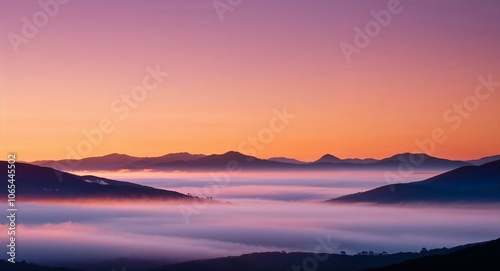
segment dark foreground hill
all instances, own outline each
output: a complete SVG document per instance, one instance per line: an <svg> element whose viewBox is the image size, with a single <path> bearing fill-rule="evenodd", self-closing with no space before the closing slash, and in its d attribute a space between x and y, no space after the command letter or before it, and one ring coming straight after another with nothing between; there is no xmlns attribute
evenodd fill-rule
<svg viewBox="0 0 500 271"><path fill-rule="evenodd" d="M314 259L315 254L311 253L294 252L292 253L270 252L265 253L257 253L247 254L236 257L228 257L204 260L200 260L170 265L160 268L151 271L190 271L194 270L213 271L277 271L300 270L307 270L307 266L311 270L321 271L340 270L350 271L360 270L373 267L379 267L419 257L419 254L413 253L401 253L392 255L380 256L348 256L332 254L325 255L321 254L321 257L329 257L324 261L318 261ZM299 269L293 268L295 266L301 267ZM317 265L317 268L310 268Z"/></svg>
<svg viewBox="0 0 500 271"><path fill-rule="evenodd" d="M387 185L364 192L343 196L332 200L329 202L359 202L382 203L423 202L500 202L500 160L477 166L465 166L422 181L403 184L399 184Z"/></svg>
<svg viewBox="0 0 500 271"><path fill-rule="evenodd" d="M433 270L445 270L468 271L487 271L500 270L500 239L495 240L467 248L462 249L445 255L434 255L406 261L402 263L396 264L381 268L373 269L369 269L372 271L410 271Z"/></svg>
<svg viewBox="0 0 500 271"><path fill-rule="evenodd" d="M0 270L5 271L82 271L77 269L57 268L44 266L33 264L29 264L24 262L20 262L12 263L4 260L0 260Z"/></svg>
<svg viewBox="0 0 500 271"><path fill-rule="evenodd" d="M372 254L366 253L362 255L318 254L311 253L297 252L288 253L280 252L253 253L234 257L227 257L203 260L199 260L167 265L149 271L194 271L198 270L209 271L279 271L302 270L328 271L333 270L351 271L364 270L378 271L421 270L480 270L500 270L500 239L491 241L448 248L425 250L419 253ZM81 271L114 270L119 271L124 270L128 271L147 270L148 262L144 267L134 260L116 262L107 262L100 265L96 264L90 265L86 264L78 265L77 269L57 268L19 262L14 264L0 259L0 270L5 271Z"/></svg>
<svg viewBox="0 0 500 271"><path fill-rule="evenodd" d="M80 199L121 199L134 200L138 199L157 200L184 200L193 199L192 197L173 191L163 190L137 184L112 180L94 176L80 176L64 172L50 168L37 166L23 163L15 163L15 182L16 198L22 200L27 200L46 199L50 200L65 199L73 200ZM0 160L0 167L4 173L7 169L7 162ZM0 194L6 197L7 189L0 189ZM7 172L3 175L7 177Z"/></svg>
<svg viewBox="0 0 500 271"><path fill-rule="evenodd" d="M212 259L191 261L187 262L169 265L156 269L151 271L190 271L194 270L213 271L283 271L304 270L327 271L335 270L350 271L364 270L370 268L377 268L403 262L411 259L415 259L432 255L442 255L446 254L477 245L477 243L453 248L434 249L419 253L409 253L411 252L390 254L358 255L320 254L297 252L288 253L282 252L272 252L247 254L235 257L228 257Z"/></svg>

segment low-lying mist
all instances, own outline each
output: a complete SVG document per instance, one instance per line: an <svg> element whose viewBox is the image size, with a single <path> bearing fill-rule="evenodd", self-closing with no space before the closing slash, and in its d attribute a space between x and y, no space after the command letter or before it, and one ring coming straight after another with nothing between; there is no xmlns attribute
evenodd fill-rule
<svg viewBox="0 0 500 271"><path fill-rule="evenodd" d="M102 172L94 173L85 172L85 174L92 174L112 179L122 180L179 192L199 196L205 196L201 189L223 183L217 193L212 193L214 198L221 200L238 201L245 198L274 200L297 201L320 201L393 183L392 179L387 180L386 175L397 176L401 175L396 171L390 172L382 170L360 171L339 170L337 171L244 171L236 173L218 172L196 173L176 172L172 173L158 172ZM416 171L399 178L399 182L409 182L422 180L442 173L442 171ZM75 173L82 175L82 171Z"/></svg>
<svg viewBox="0 0 500 271"><path fill-rule="evenodd" d="M135 202L101 202L65 204L61 203L20 203L18 214L17 247L18 259L36 263L55 264L68 262L109 260L122 257L159 259L175 261L236 255L253 252L274 251L315 251L319 244L322 252L341 252L354 253L364 250L380 252L418 251L422 248L448 247L500 238L500 205L392 206L357 204L326 204L322 200L387 184L381 177L369 178L364 174L356 175L278 176L244 175L231 179L227 186L221 186L215 199L229 200L232 204L212 204L197 207L189 216L189 220L180 211L183 203ZM172 177L160 176L113 176L119 180L133 181L188 193L199 190L210 182L210 178L202 175L186 177L182 175ZM0 226L0 244L7 244L7 225ZM421 173L417 179L427 174Z"/></svg>
<svg viewBox="0 0 500 271"><path fill-rule="evenodd" d="M120 257L159 258L178 261L193 259L217 257L262 251L313 251L318 244L318 238L329 241L334 251L344 250L350 253L366 250L394 252L401 251L417 251L422 248L449 247L467 243L489 240L500 236L500 217L497 206L451 206L444 208L426 206L410 207L355 205L335 205L320 203L247 200L238 204L224 205L218 204L210 205L191 217L187 225L176 204L107 205L72 206L26 203L19 212L18 247L19 258L29 261L43 263L53 263L69 261L111 259ZM6 232L7 225L2 225L2 232ZM1 242L6 244L6 237L2 236Z"/></svg>

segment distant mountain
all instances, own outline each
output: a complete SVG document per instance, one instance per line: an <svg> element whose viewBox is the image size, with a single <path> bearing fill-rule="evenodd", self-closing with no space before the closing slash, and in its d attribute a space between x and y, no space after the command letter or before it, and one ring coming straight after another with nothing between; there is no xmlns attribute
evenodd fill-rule
<svg viewBox="0 0 500 271"><path fill-rule="evenodd" d="M49 167L65 171L109 171L125 169L146 169L153 165L161 163L167 163L177 161L186 161L193 160L204 157L206 155L198 154L191 154L184 152L180 153L173 153L157 157L135 157L122 154L111 154L106 156L85 158L78 160L74 159L56 160L55 161L49 160L44 160L31 162L31 164Z"/></svg>
<svg viewBox="0 0 500 271"><path fill-rule="evenodd" d="M465 166L422 181L402 184L387 185L364 192L344 196L331 200L331 202L361 202L384 203L419 202L500 202L500 160L478 166Z"/></svg>
<svg viewBox="0 0 500 271"><path fill-rule="evenodd" d="M135 170L133 169L146 169L154 167L158 164L164 164L177 161L190 161L205 157L207 155L199 154L192 154L184 152L179 153L173 153L158 157L154 157L141 159L125 165L124 164L123 168Z"/></svg>
<svg viewBox="0 0 500 271"><path fill-rule="evenodd" d="M342 159L342 161L346 163L361 164L369 164L374 163L379 161L379 160L371 158L360 159L358 158L348 158L346 159Z"/></svg>
<svg viewBox="0 0 500 271"><path fill-rule="evenodd" d="M322 156L322 157L312 163L336 163L343 162L342 159L339 158L333 155L329 154L326 154Z"/></svg>
<svg viewBox="0 0 500 271"><path fill-rule="evenodd" d="M387 158L379 160L371 158L363 159L355 158L341 159L330 154L326 154L319 159L310 164L322 164L327 163L338 164L332 167L338 168L345 167L343 168L372 169L396 169L402 165L409 165L414 168L419 169L451 169L466 165L469 165L469 163L458 161L443 159L430 156L425 154L411 153L403 153L401 154L397 154Z"/></svg>
<svg viewBox="0 0 500 271"><path fill-rule="evenodd" d="M173 171L177 170L188 171L215 170L226 170L227 164L236 161L242 169L257 170L364 170L398 170L399 168L419 170L448 170L471 164L463 161L457 161L438 158L423 154L417 154L407 153L399 154L380 160L370 158L364 159L353 158L341 159L330 154L326 154L316 161L312 162L304 162L294 159L283 157L278 157L267 159L261 159L231 151L226 153L209 155L182 153L173 153L158 157L136 157L120 154L112 154L100 157L92 157L79 160L37 161L31 163L37 165L50 167L65 171L95 171L136 170L150 169L160 171Z"/></svg>
<svg viewBox="0 0 500 271"><path fill-rule="evenodd" d="M266 160L271 161L283 163L296 164L304 164L307 162L297 160L297 159L282 157L273 157Z"/></svg>
<svg viewBox="0 0 500 271"><path fill-rule="evenodd" d="M397 154L393 156L383 159L373 164L379 167L392 167L398 165L404 164L409 165L415 168L425 168L429 169L434 168L444 168L451 169L471 164L462 161L442 159L431 156L421 153L403 153L401 154Z"/></svg>
<svg viewBox="0 0 500 271"><path fill-rule="evenodd" d="M99 157L94 157L79 159L49 160L43 160L30 162L30 164L41 166L54 168L60 170L70 171L75 170L87 170L91 171L110 170L117 170L121 169L126 165L140 160L144 158L130 156L123 154L119 154L115 153Z"/></svg>
<svg viewBox="0 0 500 271"><path fill-rule="evenodd" d="M189 200L194 198L177 192L159 189L127 182L117 181L89 175L85 176L80 176L64 172L50 168L22 163L16 163L16 179L15 183L16 187L16 198L33 200L42 199L69 199L73 200L80 199L136 199L159 200ZM7 168L7 161L0 161L0 168ZM0 195L6 196L7 189L0 189Z"/></svg>
<svg viewBox="0 0 500 271"><path fill-rule="evenodd" d="M261 159L255 157L242 154L238 152L231 151L226 153L209 155L182 153L173 153L158 157L142 158L117 154L113 154L100 157L95 157L78 160L38 161L32 162L32 164L55 168L60 170L73 171L128 170L142 170L146 169L175 171L176 170L198 171L199 170L226 170L228 164L232 165L237 161L237 166L246 169L283 169L290 168L291 163L287 163Z"/></svg>
<svg viewBox="0 0 500 271"><path fill-rule="evenodd" d="M467 162L474 165L480 165L491 162L495 161L500 160L500 155L493 155L495 156L491 156L480 158L480 159L465 161Z"/></svg>
<svg viewBox="0 0 500 271"><path fill-rule="evenodd" d="M187 171L210 170L225 170L248 169L268 170L273 169L284 169L291 168L295 165L261 159L255 157L242 154L238 152L231 151L226 153L209 155L198 159L187 161L176 161L151 165L151 169L166 170L178 170Z"/></svg>
<svg viewBox="0 0 500 271"><path fill-rule="evenodd" d="M320 254L323 261L316 261L317 265L313 265L306 259L317 259L318 256L313 253L295 252L270 252L245 254L240 256L191 261L187 262L168 265L151 271L190 271L194 270L213 271L276 271L307 270L307 266L310 270L323 271L339 270L350 271L364 270L368 268L376 268L404 262L412 259L416 259L432 255L445 255L462 249L476 246L477 244L471 244L469 245L452 248L433 249L419 253L412 253L408 252L404 253L386 254L382 255L378 254L369 255L368 251L365 255ZM460 270L458 269L421 269L424 270ZM306 262L306 268L302 265Z"/></svg>
<svg viewBox="0 0 500 271"><path fill-rule="evenodd" d="M372 271L410 271L433 270L454 270L467 271L490 270L500 270L500 260L498 256L500 253L500 239L491 241L469 247L444 255L434 255L406 261L402 263L396 264L381 268L368 269Z"/></svg>

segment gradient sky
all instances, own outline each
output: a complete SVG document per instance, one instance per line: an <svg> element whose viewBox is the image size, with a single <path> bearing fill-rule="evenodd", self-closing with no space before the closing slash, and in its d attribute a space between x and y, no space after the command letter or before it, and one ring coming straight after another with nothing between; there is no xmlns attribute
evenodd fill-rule
<svg viewBox="0 0 500 271"><path fill-rule="evenodd" d="M97 128L101 119L110 118L116 127L86 156L96 156L116 152L139 156L156 156L171 152L220 153L237 149L240 144L269 125L274 109L285 108L296 117L256 154L260 157L285 156L311 161L328 152L341 157L384 157L400 152L419 150L414 141L430 137L434 128L442 128L448 137L430 155L458 159L476 158L500 153L500 89L492 93L457 128L443 119L443 114L474 93L480 75L492 75L494 81L500 81L500 2L494 0L472 1L401 1L402 12L393 16L390 23L348 64L339 46L342 42L353 44L355 26L363 27L374 18L369 11L386 9L388 1L359 1L247 0L224 15L221 22L210 0L142 1L74 0L60 7L59 12L15 53L8 37L10 31L20 35L24 17L31 21L35 13L42 10L37 1L0 0L0 126L0 147L2 155L9 151L17 152L20 160L59 159L67 157L67 147L75 148L85 137L81 130ZM170 74L159 87L151 90L146 98L123 121L110 108L111 103L140 83L147 67L159 65Z"/></svg>

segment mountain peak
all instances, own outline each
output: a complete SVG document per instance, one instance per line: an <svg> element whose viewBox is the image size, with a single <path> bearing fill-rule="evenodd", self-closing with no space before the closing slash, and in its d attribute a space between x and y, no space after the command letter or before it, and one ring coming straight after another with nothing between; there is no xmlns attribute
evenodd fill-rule
<svg viewBox="0 0 500 271"><path fill-rule="evenodd" d="M236 151L228 151L228 152L221 154L218 156L231 157L241 157L245 158L249 157L249 156Z"/></svg>
<svg viewBox="0 0 500 271"><path fill-rule="evenodd" d="M117 157L131 157L131 156L124 154L116 153L113 153L106 155L100 157L114 158Z"/></svg>
<svg viewBox="0 0 500 271"><path fill-rule="evenodd" d="M337 163L342 161L341 159L333 155L329 154L326 154L321 157L321 158L314 162L322 162Z"/></svg>
<svg viewBox="0 0 500 271"><path fill-rule="evenodd" d="M410 156L415 157L422 157L422 156L426 158L437 158L432 156L431 156L424 153L417 153L403 152L405 153L396 154L387 158L383 159L384 160L396 160L400 158L408 159Z"/></svg>

